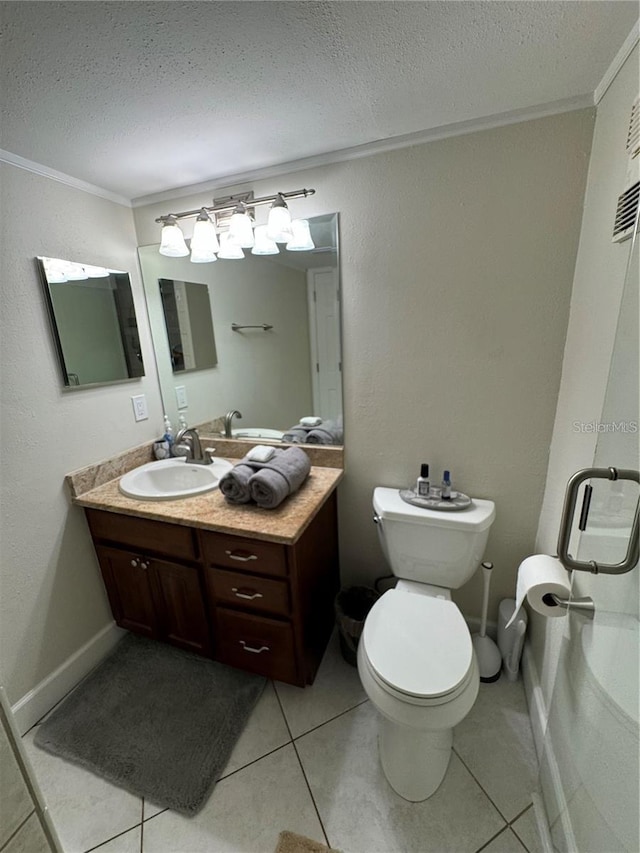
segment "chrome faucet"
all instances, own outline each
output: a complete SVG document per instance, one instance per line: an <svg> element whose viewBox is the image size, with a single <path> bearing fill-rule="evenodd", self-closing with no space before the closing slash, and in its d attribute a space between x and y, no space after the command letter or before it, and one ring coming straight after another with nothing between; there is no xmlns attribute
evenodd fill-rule
<svg viewBox="0 0 640 853"><path fill-rule="evenodd" d="M175 439L176 446L186 447L188 450L187 459L192 462L198 464L211 464L213 460L212 456L207 450L203 451L200 439L196 429L185 427L178 432Z"/></svg>
<svg viewBox="0 0 640 853"><path fill-rule="evenodd" d="M226 413L224 417L224 433L226 438L232 438L232 422L234 417L241 419L243 415L237 410L233 410Z"/></svg>

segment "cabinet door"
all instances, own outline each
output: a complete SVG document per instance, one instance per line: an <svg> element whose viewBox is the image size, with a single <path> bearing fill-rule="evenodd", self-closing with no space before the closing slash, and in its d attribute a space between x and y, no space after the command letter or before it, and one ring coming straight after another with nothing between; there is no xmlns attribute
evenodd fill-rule
<svg viewBox="0 0 640 853"><path fill-rule="evenodd" d="M159 638L158 625L149 570L149 561L135 553L97 545L96 550L115 621L120 627L151 638Z"/></svg>
<svg viewBox="0 0 640 853"><path fill-rule="evenodd" d="M159 627L162 638L175 645L200 654L211 655L211 642L199 572L197 568L154 559L150 561L158 603Z"/></svg>

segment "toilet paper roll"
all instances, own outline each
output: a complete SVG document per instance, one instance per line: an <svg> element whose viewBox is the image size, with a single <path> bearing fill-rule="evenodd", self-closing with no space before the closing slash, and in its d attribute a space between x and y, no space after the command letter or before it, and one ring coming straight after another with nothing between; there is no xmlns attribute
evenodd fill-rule
<svg viewBox="0 0 640 853"><path fill-rule="evenodd" d="M567 610L556 605L544 603L544 596L552 592L564 599L568 599L570 592L570 582L568 574L558 559L548 555L534 555L525 559L520 565L518 572L516 591L516 604L514 612L506 626L508 628L516 619L525 598L533 610L547 617L557 617L565 615Z"/></svg>

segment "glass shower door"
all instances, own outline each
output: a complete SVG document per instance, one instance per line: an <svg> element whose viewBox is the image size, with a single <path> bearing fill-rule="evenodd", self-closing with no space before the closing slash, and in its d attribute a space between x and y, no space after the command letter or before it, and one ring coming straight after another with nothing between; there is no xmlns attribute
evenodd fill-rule
<svg viewBox="0 0 640 853"><path fill-rule="evenodd" d="M639 853L639 659L639 565L624 575L573 573L571 597L592 596L596 609L593 622L575 610L567 616L549 715L538 783L549 825L552 849L585 853ZM588 428L599 432L593 466L639 469L638 418L639 358L638 299L639 279L637 230L630 254L606 394L601 419ZM638 499L638 484L629 481L592 480L593 492L586 530L576 538L571 552L579 559L615 563L623 560Z"/></svg>

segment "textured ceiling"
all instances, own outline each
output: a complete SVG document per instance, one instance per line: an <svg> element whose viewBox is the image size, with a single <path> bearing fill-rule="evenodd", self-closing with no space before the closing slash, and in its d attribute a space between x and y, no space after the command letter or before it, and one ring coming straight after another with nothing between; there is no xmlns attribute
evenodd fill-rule
<svg viewBox="0 0 640 853"><path fill-rule="evenodd" d="M174 2L0 2L2 90L2 149L131 198L212 179L216 179L345 148L593 92L637 18L637 2L327 2Z"/></svg>

